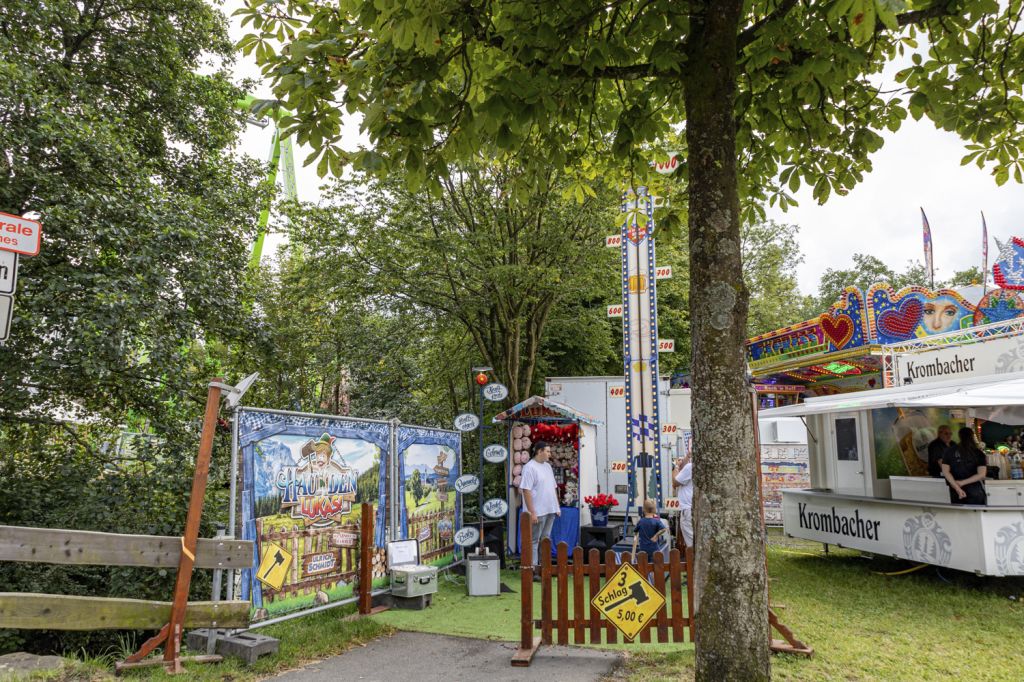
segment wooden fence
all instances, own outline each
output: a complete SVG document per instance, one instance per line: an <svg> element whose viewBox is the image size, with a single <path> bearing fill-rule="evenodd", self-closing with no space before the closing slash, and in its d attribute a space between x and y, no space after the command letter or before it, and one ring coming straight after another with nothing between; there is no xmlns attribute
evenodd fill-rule
<svg viewBox="0 0 1024 682"><path fill-rule="evenodd" d="M182 550L182 537L128 535L72 530L6 526L0 526L0 561L10 561L73 565L98 565L161 568L177 568ZM0 593L0 628L64 630L155 629L168 622L172 606L171 602L29 593ZM195 554L195 567L209 569L247 568L252 562L253 542L225 539L199 539ZM249 621L249 603L243 601L189 602L185 623L186 627L246 627Z"/></svg>
<svg viewBox="0 0 1024 682"><path fill-rule="evenodd" d="M539 618L533 618L533 583L534 569L529 560L532 555L531 527L529 513L521 514L522 541L521 555L525 563L521 569L521 645L511 661L513 666L528 666L540 644L561 644L616 643L620 635L616 627L604 617L591 602L623 564L631 564L644 576L651 576L653 587L664 596L666 603L631 641L623 637L623 641L667 643L693 641L692 596L687 587L693 559L692 550L688 548L683 556L677 548L670 551L667 561L658 553L652 561L641 551L635 558L626 552L618 560L614 551L606 550L603 559L598 549L591 549L585 556L583 548L575 546L570 557L567 543L558 543L556 562L552 563L550 538L543 539L539 547L541 598ZM570 617L570 592L573 612Z"/></svg>
<svg viewBox="0 0 1024 682"><path fill-rule="evenodd" d="M430 528L430 536L420 543L420 560L425 563L434 558L454 551L454 537L442 541L438 527L439 522L443 520L453 521L454 516L453 511L441 509L443 510L414 515L407 512L408 539L418 539L421 531L425 528ZM454 534L454 522L451 530Z"/></svg>

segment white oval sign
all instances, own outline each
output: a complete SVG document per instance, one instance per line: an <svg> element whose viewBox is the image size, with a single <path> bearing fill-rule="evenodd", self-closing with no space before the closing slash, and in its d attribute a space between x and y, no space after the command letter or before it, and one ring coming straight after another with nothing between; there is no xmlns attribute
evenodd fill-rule
<svg viewBox="0 0 1024 682"><path fill-rule="evenodd" d="M497 498L493 498L486 501L483 508L484 514L490 518L502 518L508 513L508 503L503 499Z"/></svg>
<svg viewBox="0 0 1024 682"><path fill-rule="evenodd" d="M479 425L479 419L476 414L468 413L460 413L455 419L454 423L457 430L464 432L468 432L476 429Z"/></svg>
<svg viewBox="0 0 1024 682"><path fill-rule="evenodd" d="M497 444L493 444L486 447L483 452L484 459L488 462L497 464L505 462L508 456L508 450L503 445Z"/></svg>
<svg viewBox="0 0 1024 682"><path fill-rule="evenodd" d="M509 392L507 387L501 383L493 382L486 385L483 389L483 394L486 399L490 401L499 401L503 400L507 397Z"/></svg>
<svg viewBox="0 0 1024 682"><path fill-rule="evenodd" d="M454 542L461 547L467 547L471 545L476 544L479 538L479 532L477 528L470 526L466 526L458 530L454 536Z"/></svg>
<svg viewBox="0 0 1024 682"><path fill-rule="evenodd" d="M477 490L479 483L479 479L474 475L470 474L466 474L456 479L454 486L456 491L463 494L471 493Z"/></svg>

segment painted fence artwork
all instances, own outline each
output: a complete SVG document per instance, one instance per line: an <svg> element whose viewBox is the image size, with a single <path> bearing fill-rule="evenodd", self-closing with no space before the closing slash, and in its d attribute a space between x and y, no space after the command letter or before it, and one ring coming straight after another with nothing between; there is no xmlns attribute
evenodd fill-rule
<svg viewBox="0 0 1024 682"><path fill-rule="evenodd" d="M399 539L416 539L420 541L420 562L441 567L456 561L457 549L453 540L461 525L462 511L462 495L455 491L454 482L461 474L461 436L458 432L402 425L397 428L398 478L402 489L398 510L401 526L398 530Z"/></svg>
<svg viewBox="0 0 1024 682"><path fill-rule="evenodd" d="M317 415L306 415L245 408L238 412L238 445L242 467L242 538L255 541L252 567L242 572L241 597L251 602L254 622L353 598L358 564L356 553L364 508L371 512L374 529L374 560L382 554L387 536L386 501L387 473L391 442L390 423ZM377 568L371 575L383 585L383 564L376 560Z"/></svg>

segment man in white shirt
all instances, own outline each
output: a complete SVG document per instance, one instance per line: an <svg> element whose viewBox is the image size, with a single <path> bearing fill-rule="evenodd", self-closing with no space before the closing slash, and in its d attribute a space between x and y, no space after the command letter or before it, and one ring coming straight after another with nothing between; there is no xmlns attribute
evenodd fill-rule
<svg viewBox="0 0 1024 682"><path fill-rule="evenodd" d="M691 457L688 453L685 457L677 458L673 472L674 486L676 490L680 508L680 527L687 547L693 547L693 516L692 512L693 498L693 489Z"/></svg>
<svg viewBox="0 0 1024 682"><path fill-rule="evenodd" d="M557 494L557 488L553 471L548 461L550 457L550 447L545 441L538 441L534 446L534 454L532 459L523 466L520 488L523 495L525 507L531 517L533 549L533 567L539 566L539 545L542 538L550 538L555 518L560 515L560 506Z"/></svg>

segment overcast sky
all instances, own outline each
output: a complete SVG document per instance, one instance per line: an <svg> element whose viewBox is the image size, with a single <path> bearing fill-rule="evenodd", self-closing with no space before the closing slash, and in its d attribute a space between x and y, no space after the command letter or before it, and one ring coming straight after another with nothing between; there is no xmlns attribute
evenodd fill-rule
<svg viewBox="0 0 1024 682"><path fill-rule="evenodd" d="M981 210L985 212L990 234L990 267L997 250L992 236L1004 240L1015 235L1024 236L1024 187L1011 181L997 188L988 169L983 170L974 165L960 167L965 145L956 135L936 130L928 120L916 122L909 118L898 133L885 133L886 144L873 158L874 169L846 198L833 195L823 207L813 201L808 187L796 194L801 205L786 212L769 210L770 218L799 225L805 262L796 269L802 292L815 294L821 274L828 268L848 268L853 253L871 253L901 271L909 259L924 261L919 207L925 208L932 230L937 280L981 262ZM300 167L309 149L296 149L299 200L317 201L321 182L314 167ZM245 132L239 150L260 159L267 159L272 131L251 126ZM349 149L368 141L358 132L358 119L350 118L346 127L344 145ZM260 77L251 57L239 57L234 71L237 79ZM246 33L232 17L232 37L236 40ZM229 14L241 4L239 0L229 0L223 8ZM265 253L270 253L281 240L272 235ZM269 87L253 93L258 97L270 97Z"/></svg>

